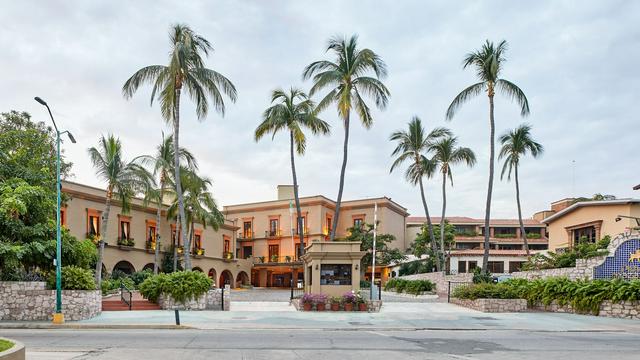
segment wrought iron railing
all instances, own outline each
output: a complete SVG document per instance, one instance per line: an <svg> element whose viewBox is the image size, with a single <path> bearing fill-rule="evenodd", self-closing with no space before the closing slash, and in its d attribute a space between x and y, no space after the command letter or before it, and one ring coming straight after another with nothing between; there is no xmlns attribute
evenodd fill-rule
<svg viewBox="0 0 640 360"><path fill-rule="evenodd" d="M126 304L128 305L129 310L132 310L132 291L126 287L126 285L122 282L121 281L120 288L121 300ZM127 296L124 295L127 294Z"/></svg>

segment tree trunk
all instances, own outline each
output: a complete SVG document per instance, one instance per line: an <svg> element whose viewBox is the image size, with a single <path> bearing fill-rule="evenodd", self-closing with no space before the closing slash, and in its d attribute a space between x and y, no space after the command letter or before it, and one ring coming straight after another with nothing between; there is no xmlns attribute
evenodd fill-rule
<svg viewBox="0 0 640 360"><path fill-rule="evenodd" d="M179 224L181 223L179 215L178 214L176 221L176 228L175 226L176 232L175 241L173 244L173 272L177 272L178 258L178 254L177 250L179 233L180 231L179 229L181 225Z"/></svg>
<svg viewBox="0 0 640 360"><path fill-rule="evenodd" d="M293 132L290 131L290 147L291 165L293 181L295 205L296 205L297 219L298 234L300 239L300 249L299 254L304 254L304 230L300 203L299 196L297 178L295 165L294 152L294 139ZM294 259L298 258L298 253L294 247Z"/></svg>
<svg viewBox="0 0 640 360"><path fill-rule="evenodd" d="M113 188L110 184L107 189L106 199L105 204L105 209L102 214L100 228L100 235L98 254L98 259L96 265L95 279L97 285L99 289L101 284L102 278L102 268L104 253L104 247L108 226L108 221L110 212L111 202L113 194Z"/></svg>
<svg viewBox="0 0 640 360"><path fill-rule="evenodd" d="M158 274L159 264L159 258L160 238L161 240L160 232L161 212L162 204L164 189L164 182L161 178L160 185L160 198L158 202L158 206L156 214L156 227L155 240L154 263L154 274Z"/></svg>
<svg viewBox="0 0 640 360"><path fill-rule="evenodd" d="M516 196L518 211L518 216L520 228L521 237L523 238L524 242L524 247L528 258L530 255L527 235L525 230L521 212L520 193L519 188L518 165L516 164L515 169L515 178Z"/></svg>
<svg viewBox="0 0 640 360"><path fill-rule="evenodd" d="M336 207L333 221L333 225L331 231L330 240L334 241L338 224L341 201L343 192L345 172L347 163L348 149L349 130L350 120L350 110L346 116L344 125L345 127L345 133L343 149L343 160L341 170L338 195L336 201Z"/></svg>
<svg viewBox="0 0 640 360"><path fill-rule="evenodd" d="M446 270L446 254L444 238L445 230L445 224L446 202L446 179L447 173L443 171L442 193L442 197L443 201L442 206L442 210L440 224L440 246L442 253L441 262L442 260L442 266L441 264L442 269Z"/></svg>
<svg viewBox="0 0 640 360"><path fill-rule="evenodd" d="M490 83L488 92L490 107L490 149L489 172L489 176L485 214L485 225L483 261L482 266L483 272L486 272L488 268L488 264L490 243L490 214L493 185L494 167L494 151L495 153L494 144L495 131L494 112L494 92L493 87Z"/></svg>
<svg viewBox="0 0 640 360"><path fill-rule="evenodd" d="M174 132L173 136L175 176L176 190L178 201L179 213L180 219L186 219L185 214L183 193L182 191L180 173L180 161L179 138L179 121L180 99L181 90L178 88L176 91L176 102L174 110L174 117L173 122ZM191 261L188 249L190 248L190 240L187 238L186 221L180 221L181 231L178 233L181 238L184 249L183 253L184 261L184 268L187 272L191 270Z"/></svg>
<svg viewBox="0 0 640 360"><path fill-rule="evenodd" d="M438 254L437 253L437 246L434 234L433 226L431 220L427 204L424 193L424 188L423 184L422 177L420 177L419 181L421 196L422 201L425 212L429 234L431 239L431 245L434 255ZM440 262L436 260L436 270L440 272Z"/></svg>

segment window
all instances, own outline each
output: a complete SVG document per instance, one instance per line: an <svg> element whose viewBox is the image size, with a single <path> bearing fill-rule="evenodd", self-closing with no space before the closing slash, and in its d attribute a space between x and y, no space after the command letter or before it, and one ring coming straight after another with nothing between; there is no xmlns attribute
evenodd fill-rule
<svg viewBox="0 0 640 360"><path fill-rule="evenodd" d="M500 261L489 261L488 264L488 271L491 273L504 273L504 262Z"/></svg>
<svg viewBox="0 0 640 360"><path fill-rule="evenodd" d="M321 272L320 277L321 285L352 285L352 264L321 264Z"/></svg>
<svg viewBox="0 0 640 360"><path fill-rule="evenodd" d="M157 229L156 224L155 222L150 220L146 220L146 230L145 234L146 248L148 249L155 250L155 248L157 240Z"/></svg>
<svg viewBox="0 0 640 360"><path fill-rule="evenodd" d="M588 226L583 228L573 229L573 237L574 245L577 244L587 242L592 243L596 241L596 231L595 226Z"/></svg>
<svg viewBox="0 0 640 360"><path fill-rule="evenodd" d="M252 257L253 255L253 247L251 246L243 246L242 250L244 259L248 259Z"/></svg>
<svg viewBox="0 0 640 360"><path fill-rule="evenodd" d="M455 244L455 248L458 249L474 249L479 248L479 243L470 243L456 242Z"/></svg>
<svg viewBox="0 0 640 360"><path fill-rule="evenodd" d="M458 261L458 273L465 273L467 272L466 267L466 262L464 261Z"/></svg>
<svg viewBox="0 0 640 360"><path fill-rule="evenodd" d="M498 244L498 249L501 250L520 250L524 247L522 245L512 244Z"/></svg>
<svg viewBox="0 0 640 360"><path fill-rule="evenodd" d="M354 218L353 221L353 227L356 228L361 228L364 222L364 219L362 218Z"/></svg>
<svg viewBox="0 0 640 360"><path fill-rule="evenodd" d="M224 252L226 253L230 253L231 251L231 244L230 240L225 238L224 241Z"/></svg>
<svg viewBox="0 0 640 360"><path fill-rule="evenodd" d="M332 227L332 218L331 216L327 216L326 218L326 222L325 226L323 230L324 235L326 235L326 236L330 234Z"/></svg>
<svg viewBox="0 0 640 360"><path fill-rule="evenodd" d="M468 264L468 271L471 272L477 267L477 261L469 261Z"/></svg>
<svg viewBox="0 0 640 360"><path fill-rule="evenodd" d="M131 238L130 229L130 220L128 219L121 219L120 222L120 239L123 240L127 240Z"/></svg>
<svg viewBox="0 0 640 360"><path fill-rule="evenodd" d="M548 248L548 244L529 244L529 249L532 250L547 250Z"/></svg>
<svg viewBox="0 0 640 360"><path fill-rule="evenodd" d="M305 234L308 232L306 222L306 216L302 216L301 219L299 218L297 218L296 227L296 234L300 234L299 224L298 220L300 220L301 220L302 224L303 234Z"/></svg>
<svg viewBox="0 0 640 360"><path fill-rule="evenodd" d="M275 218L273 218L269 220L269 236L273 237L279 235L279 219Z"/></svg>
<svg viewBox="0 0 640 360"><path fill-rule="evenodd" d="M523 262L516 261L513 261L509 262L509 273L520 271Z"/></svg>
<svg viewBox="0 0 640 360"><path fill-rule="evenodd" d="M100 236L100 227L101 221L100 216L98 212L94 210L88 209L87 212L88 215L87 220L87 232L88 236Z"/></svg>
<svg viewBox="0 0 640 360"><path fill-rule="evenodd" d="M176 226L176 224L171 224L171 234L172 246L181 246L181 235L180 231L177 231Z"/></svg>
<svg viewBox="0 0 640 360"><path fill-rule="evenodd" d="M310 287L313 283L313 277L312 266L308 266L308 272L307 270L308 276L308 281Z"/></svg>
<svg viewBox="0 0 640 360"><path fill-rule="evenodd" d="M269 245L268 250L269 259L267 259L271 262L278 262L279 256L279 245Z"/></svg>
<svg viewBox="0 0 640 360"><path fill-rule="evenodd" d="M194 245L193 245L195 249L202 249L202 238L201 233L195 233L194 236Z"/></svg>
<svg viewBox="0 0 640 360"><path fill-rule="evenodd" d="M243 238L252 238L252 222L250 221L244 221L243 224Z"/></svg>

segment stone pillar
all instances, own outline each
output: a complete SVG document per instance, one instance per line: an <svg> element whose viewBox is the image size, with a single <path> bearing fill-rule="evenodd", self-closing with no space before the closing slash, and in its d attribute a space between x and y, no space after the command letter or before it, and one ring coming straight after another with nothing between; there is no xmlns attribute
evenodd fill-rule
<svg viewBox="0 0 640 360"><path fill-rule="evenodd" d="M522 238L521 230L518 226L518 228L516 228L516 238L520 238L518 239Z"/></svg>
<svg viewBox="0 0 640 360"><path fill-rule="evenodd" d="M489 232L491 238L495 237L495 229L492 227L490 227Z"/></svg>
<svg viewBox="0 0 640 360"><path fill-rule="evenodd" d="M260 269L258 273L258 285L261 287L266 287L267 285L267 275L268 277L267 269Z"/></svg>

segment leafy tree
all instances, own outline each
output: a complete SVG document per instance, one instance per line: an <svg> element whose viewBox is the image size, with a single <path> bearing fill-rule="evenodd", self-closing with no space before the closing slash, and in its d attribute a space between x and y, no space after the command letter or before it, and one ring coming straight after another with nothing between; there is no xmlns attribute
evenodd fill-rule
<svg viewBox="0 0 640 360"><path fill-rule="evenodd" d="M361 242L360 250L366 252L361 261L361 271L364 272L368 267L372 265L373 255L373 224L364 223L360 226L351 227L347 230L349 234L347 237L336 240L343 241L357 241ZM398 249L390 247L390 244L395 240L395 236L388 234L382 234L378 233L376 236L376 264L385 265L396 262L400 262L406 258L404 254Z"/></svg>
<svg viewBox="0 0 640 360"><path fill-rule="evenodd" d="M185 212L180 173L181 168L180 163L179 131L180 127L180 101L183 88L195 103L197 119L204 119L208 113L210 97L216 111L223 115L225 111L225 104L222 93L229 97L234 103L238 95L234 86L224 75L205 67L203 56L207 57L213 49L211 43L203 37L197 34L189 27L183 24L177 24L172 26L170 33L171 48L168 65L153 65L142 68L132 75L124 84L122 91L125 98L131 98L142 84L153 84L151 95L151 105L156 96L159 102L163 119L173 124L174 166L179 218L185 219ZM190 241L186 236L187 231L185 222L181 221L181 237L186 247L190 248ZM186 251L184 257L186 270L191 270L190 254Z"/></svg>
<svg viewBox="0 0 640 360"><path fill-rule="evenodd" d="M500 136L499 140L502 145L498 158L499 160L504 158L504 162L501 174L501 180L507 173L507 179L510 180L512 171L514 172L517 205L518 209L518 217L521 235L524 240L524 245L527 256L530 256L530 251L522 217L520 197L520 189L519 184L518 169L521 157L526 156L529 152L535 159L544 152L543 146L532 138L530 132L531 126L526 123L511 131Z"/></svg>
<svg viewBox="0 0 640 360"><path fill-rule="evenodd" d="M108 223L112 201L114 197L118 199L123 213L128 213L130 206L130 201L135 194L142 191L147 188L152 176L136 161L128 162L124 159L120 140L112 135L106 137L102 136L99 140L98 147L90 147L88 151L93 167L95 168L97 177L101 180L107 183L105 205L102 215L99 233L98 250L98 257L95 274L96 278L96 283L100 286L102 275L102 265L105 243L104 239L107 235Z"/></svg>
<svg viewBox="0 0 640 360"><path fill-rule="evenodd" d="M446 206L446 183L448 177L453 187L453 177L452 166L459 163L464 163L470 167L474 165L476 161L474 152L469 148L457 146L457 137L449 136L435 141L428 149L434 153L432 160L434 166L439 168L442 175L442 195L443 199L440 226L440 250L443 252L442 257L438 257L443 261L441 268L444 268L444 263L447 257L445 252L444 241Z"/></svg>
<svg viewBox="0 0 640 360"><path fill-rule="evenodd" d="M329 88L329 91L317 105L317 112L322 111L332 104L336 104L339 117L343 120L345 132L343 148L343 158L340 176L339 187L330 238L333 242L338 226L341 202L344 185L344 180L347 162L350 121L351 110L355 110L365 128L370 128L373 123L373 118L369 107L363 98L364 94L371 97L375 100L376 107L380 109L386 108L390 93L381 80L386 77L387 72L385 63L376 53L369 49L358 49L357 36L353 35L349 39L337 37L331 38L328 43L327 52L331 51L335 56L335 61L322 60L311 63L304 69L303 76L304 80L313 78L313 85L310 91L310 97L325 88ZM369 76L372 71L375 77Z"/></svg>
<svg viewBox="0 0 640 360"><path fill-rule="evenodd" d="M295 152L302 156L305 152L306 146L306 137L303 131L305 128L311 131L314 135L319 134L329 134L330 130L330 125L316 116L313 102L308 97L304 92L298 89L291 88L288 94L280 89L273 91L271 103L277 103L265 110L262 122L255 131L255 140L257 141L271 132L273 138L279 130L284 130L289 132L290 144L290 156L294 190L294 194L296 209L301 251L304 249L304 230L302 214L300 204L297 178L295 164Z"/></svg>
<svg viewBox="0 0 640 360"><path fill-rule="evenodd" d="M494 145L495 137L494 104L494 98L496 89L519 104L522 117L529 115L529 104L524 92L515 84L501 77L502 68L506 59L504 55L507 49L507 42L503 40L496 46L491 42L487 40L482 48L466 55L463 62L463 68L473 67L480 81L468 87L458 94L447 109L446 118L451 120L459 108L472 98L486 92L489 100L490 144L489 176L485 215L485 229L489 229L492 192L493 188L494 165L495 149ZM484 249L482 269L487 271L489 252L489 232L486 230L484 238Z"/></svg>
<svg viewBox="0 0 640 360"><path fill-rule="evenodd" d="M407 181L414 185L419 184L422 202L427 222L428 229L432 238L434 237L432 224L424 192L423 177L430 178L435 172L435 168L434 163L425 156L434 142L439 139L446 136L451 136L451 131L446 128L439 127L426 134L419 118L415 115L409 123L409 131L397 131L392 134L390 138L391 141L396 141L397 145L391 156L397 156L390 169L390 173L398 166L407 161L411 162L405 173L405 177ZM434 241L432 245L435 254L437 245ZM440 262L435 265L440 271Z"/></svg>
<svg viewBox="0 0 640 360"><path fill-rule="evenodd" d="M421 257L426 254L431 260L431 264L436 264L441 263L443 259L441 259L443 252L434 250L433 244L441 243L440 239L442 232L440 229L441 224L435 224L434 227L435 241L432 241L431 232L423 226L421 231L411 245L409 250L415 257ZM444 252L445 252L453 248L455 244L455 226L446 221L445 220L444 233ZM433 265L429 269L433 269Z"/></svg>

